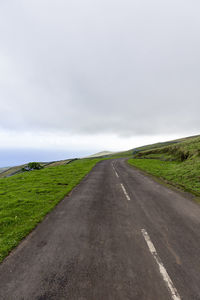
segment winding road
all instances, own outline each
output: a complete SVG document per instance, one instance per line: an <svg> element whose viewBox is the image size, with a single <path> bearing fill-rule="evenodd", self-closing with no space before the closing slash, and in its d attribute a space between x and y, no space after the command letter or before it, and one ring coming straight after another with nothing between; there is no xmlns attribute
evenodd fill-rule
<svg viewBox="0 0 200 300"><path fill-rule="evenodd" d="M11 300L50 299L91 300L124 300L128 299L151 300L179 299L195 300L200 299L200 206L185 195L172 190L158 183L138 170L128 166L125 159L101 160L75 189L57 205L55 209L36 228L4 261L0 266L0 299Z"/></svg>

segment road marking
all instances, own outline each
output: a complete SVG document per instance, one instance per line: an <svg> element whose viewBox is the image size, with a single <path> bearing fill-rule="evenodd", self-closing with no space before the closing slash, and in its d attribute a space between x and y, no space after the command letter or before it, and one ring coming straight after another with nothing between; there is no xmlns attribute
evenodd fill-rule
<svg viewBox="0 0 200 300"><path fill-rule="evenodd" d="M159 267L159 270L161 275L169 290L171 294L173 300L181 300L181 299L175 287L166 270L160 258L157 253L155 248L148 234L145 229L142 229L141 231L146 242L150 251Z"/></svg>
<svg viewBox="0 0 200 300"><path fill-rule="evenodd" d="M117 177L119 178L119 176L117 172L115 171L117 170L114 170Z"/></svg>
<svg viewBox="0 0 200 300"><path fill-rule="evenodd" d="M121 182L121 186L124 193L128 201L129 200L130 201L131 200L123 184Z"/></svg>
<svg viewBox="0 0 200 300"><path fill-rule="evenodd" d="M113 165L113 169L117 177L119 178L119 176L117 172L114 167Z"/></svg>

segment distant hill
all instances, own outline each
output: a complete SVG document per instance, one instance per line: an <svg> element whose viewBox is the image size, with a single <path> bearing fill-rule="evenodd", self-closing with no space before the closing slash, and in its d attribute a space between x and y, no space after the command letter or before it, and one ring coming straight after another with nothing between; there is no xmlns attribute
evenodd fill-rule
<svg viewBox="0 0 200 300"><path fill-rule="evenodd" d="M106 151L103 151L96 153L89 156L86 157L89 158L100 157L114 154L116 152Z"/></svg>

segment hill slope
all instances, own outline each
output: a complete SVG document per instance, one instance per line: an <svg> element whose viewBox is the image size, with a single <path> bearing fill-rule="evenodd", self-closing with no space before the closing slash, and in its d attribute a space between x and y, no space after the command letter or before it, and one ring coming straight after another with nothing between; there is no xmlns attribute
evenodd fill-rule
<svg viewBox="0 0 200 300"><path fill-rule="evenodd" d="M171 184L181 188L194 194L200 197L200 136L196 136L173 141L169 145L163 144L159 147L154 147L154 144L150 147L141 149L139 151L135 152L133 158L129 160L129 163L149 173L166 181Z"/></svg>
<svg viewBox="0 0 200 300"><path fill-rule="evenodd" d="M196 135L198 136L194 136L182 138L170 141L156 143L154 144L146 145L130 149L130 150L118 152L111 154L110 158L111 157L131 157L131 156L136 154L137 152L141 152L149 150L151 151L154 149L159 149L164 147L181 143L186 142L191 143L192 141L197 139L200 138L200 135Z"/></svg>
<svg viewBox="0 0 200 300"><path fill-rule="evenodd" d="M89 156L86 157L88 158L100 157L109 156L111 155L115 152L108 151L103 151L96 153Z"/></svg>
<svg viewBox="0 0 200 300"><path fill-rule="evenodd" d="M22 168L23 168L27 166L27 164L23 164L23 165L14 166L9 168L2 168L2 170L0 170L0 178L8 177L13 176L13 175L22 173ZM65 160L56 161L48 162L40 162L40 165L44 167L44 168L56 166L64 165L69 163L75 159L67 159Z"/></svg>

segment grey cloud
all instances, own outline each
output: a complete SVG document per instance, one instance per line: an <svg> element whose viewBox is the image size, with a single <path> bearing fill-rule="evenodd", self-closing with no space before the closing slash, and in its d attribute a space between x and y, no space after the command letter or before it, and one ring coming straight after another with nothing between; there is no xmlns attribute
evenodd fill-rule
<svg viewBox="0 0 200 300"><path fill-rule="evenodd" d="M11 1L1 2L0 13L0 63L1 68L0 83L0 98L1 128L5 129L66 131L70 133L114 133L121 136L147 134L192 132L199 129L200 91L199 87L200 71L200 44L199 33L200 23L199 14L200 4L196 1L176 0L160 1L156 0L120 1L108 0L94 1L90 0L56 1Z"/></svg>

